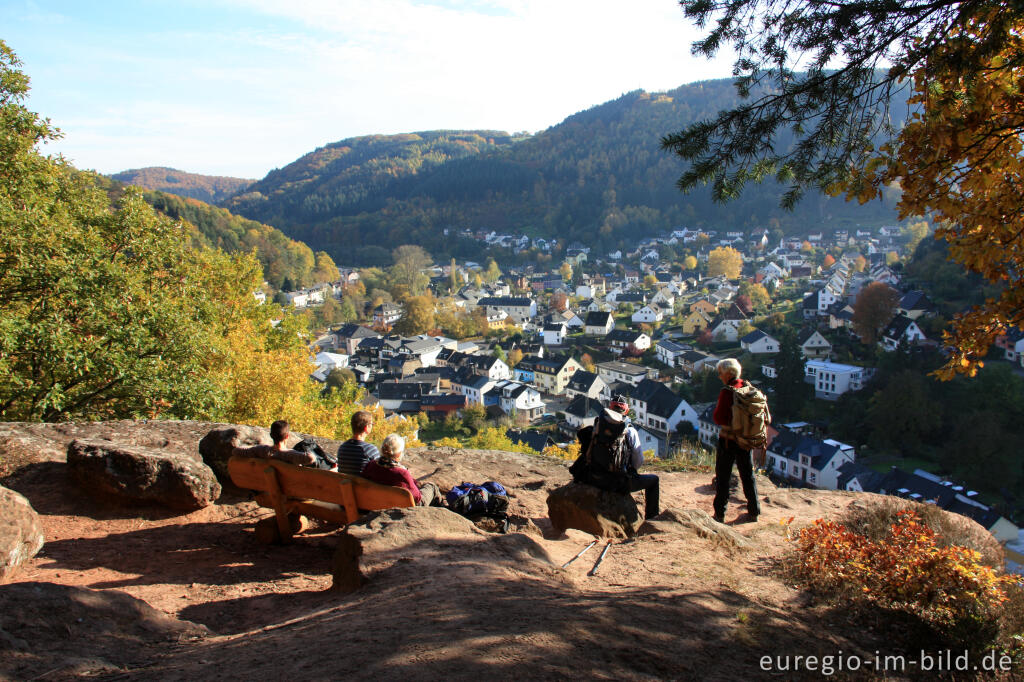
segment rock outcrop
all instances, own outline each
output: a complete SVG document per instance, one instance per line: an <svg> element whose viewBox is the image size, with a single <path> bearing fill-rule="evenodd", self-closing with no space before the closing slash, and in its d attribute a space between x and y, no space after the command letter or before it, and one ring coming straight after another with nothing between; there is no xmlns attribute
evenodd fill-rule
<svg viewBox="0 0 1024 682"><path fill-rule="evenodd" d="M0 486L0 582L4 581L14 573L20 565L37 554L44 544L44 536L39 517L25 497L15 491Z"/></svg>
<svg viewBox="0 0 1024 682"><path fill-rule="evenodd" d="M227 463L232 454L232 450L237 447L242 448L258 445L273 445L268 429L250 426L234 426L232 427L215 429L206 434L199 442L199 451L205 464L213 470L219 480L223 482L229 481Z"/></svg>
<svg viewBox="0 0 1024 682"><path fill-rule="evenodd" d="M661 533L682 533L705 539L713 539L739 549L746 549L753 546L751 540L730 526L717 522L705 510L691 509L666 509L655 518L644 522L638 530L638 535L645 535Z"/></svg>
<svg viewBox="0 0 1024 682"><path fill-rule="evenodd" d="M205 627L177 619L123 592L115 590L94 590L43 582L29 582L0 585L0 679L28 679L39 674L34 671L45 670L45 675L58 679L70 679L104 672L114 674L152 652L154 645L162 643L179 643L203 638L210 633Z"/></svg>
<svg viewBox="0 0 1024 682"><path fill-rule="evenodd" d="M571 527L600 537L617 538L633 537L643 520L636 503L631 496L604 491L588 485L572 483L553 490L547 497L548 515L554 531L560 534Z"/></svg>
<svg viewBox="0 0 1024 682"><path fill-rule="evenodd" d="M68 445L67 460L70 474L81 488L98 496L110 496L126 501L150 503L185 512L196 510L210 505L220 496L221 487L210 468L188 457L155 449L119 445L105 441L74 440Z"/></svg>

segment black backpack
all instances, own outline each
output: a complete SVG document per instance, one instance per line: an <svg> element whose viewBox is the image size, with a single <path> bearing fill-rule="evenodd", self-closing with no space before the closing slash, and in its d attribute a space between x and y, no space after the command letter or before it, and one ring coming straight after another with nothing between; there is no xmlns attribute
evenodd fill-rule
<svg viewBox="0 0 1024 682"><path fill-rule="evenodd" d="M292 449L301 452L313 455L316 459L315 468L327 470L330 470L337 466L337 460L328 455L316 441L310 438L306 438L295 445Z"/></svg>
<svg viewBox="0 0 1024 682"><path fill-rule="evenodd" d="M589 484L608 491L623 493L628 493L629 485L629 476L627 472L630 463L625 445L625 435L626 423L609 420L603 414L595 420L594 426L582 429L577 433L581 444L581 455L569 469L575 481Z"/></svg>

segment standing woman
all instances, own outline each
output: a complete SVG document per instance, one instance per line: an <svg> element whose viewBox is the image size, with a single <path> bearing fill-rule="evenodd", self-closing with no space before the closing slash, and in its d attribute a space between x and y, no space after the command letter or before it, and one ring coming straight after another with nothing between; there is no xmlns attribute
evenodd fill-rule
<svg viewBox="0 0 1024 682"><path fill-rule="evenodd" d="M405 440L400 436L394 433L387 436L382 443L380 458L367 463L360 474L363 478L385 485L399 487L409 490L418 506L440 506L441 497L439 488L433 483L429 482L420 487L407 468L400 464L405 448Z"/></svg>

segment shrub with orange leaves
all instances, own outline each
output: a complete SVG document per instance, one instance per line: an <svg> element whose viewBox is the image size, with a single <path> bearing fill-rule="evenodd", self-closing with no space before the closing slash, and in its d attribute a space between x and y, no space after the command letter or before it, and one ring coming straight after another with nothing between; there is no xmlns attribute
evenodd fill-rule
<svg viewBox="0 0 1024 682"><path fill-rule="evenodd" d="M993 618L1006 598L1005 588L1012 580L981 563L981 555L976 551L958 546L939 546L935 532L923 523L915 511L903 511L892 525L888 537L875 541L850 531L841 524L820 519L797 534L797 574L813 591L839 597L866 600L884 607L904 610L914 613L927 622L943 629L952 628L967 620L983 620Z"/></svg>

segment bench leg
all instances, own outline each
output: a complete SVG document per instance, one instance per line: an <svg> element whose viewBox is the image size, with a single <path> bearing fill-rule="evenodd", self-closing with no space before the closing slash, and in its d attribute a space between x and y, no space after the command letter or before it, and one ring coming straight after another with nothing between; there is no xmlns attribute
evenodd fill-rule
<svg viewBox="0 0 1024 682"><path fill-rule="evenodd" d="M280 536L280 541L285 544L289 544L292 540L293 534L285 497L282 492L278 480L276 470L272 467L267 467L264 471L267 484L267 489L272 501L275 512L277 529Z"/></svg>
<svg viewBox="0 0 1024 682"><path fill-rule="evenodd" d="M348 525L358 519L359 514L352 481L348 480L344 480L340 482L341 492L346 519Z"/></svg>

